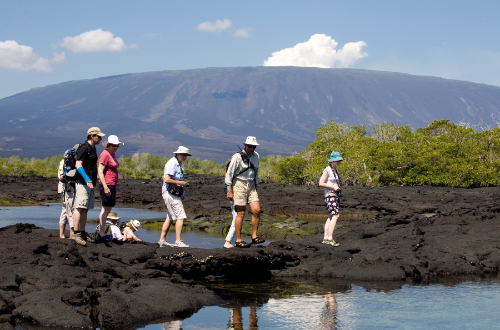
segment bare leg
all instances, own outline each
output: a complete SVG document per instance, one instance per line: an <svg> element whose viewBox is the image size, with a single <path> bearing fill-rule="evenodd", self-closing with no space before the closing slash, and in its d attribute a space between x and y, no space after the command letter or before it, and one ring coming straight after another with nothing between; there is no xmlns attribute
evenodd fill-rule
<svg viewBox="0 0 500 330"><path fill-rule="evenodd" d="M330 218L332 219L327 220L327 225L328 225L326 234L327 238L328 239L332 240L333 238L333 233L335 229L337 221L339 217L339 215L335 215ZM326 224L325 227L326 229Z"/></svg>
<svg viewBox="0 0 500 330"><path fill-rule="evenodd" d="M101 237L105 236L105 227L108 214L111 212L112 208L111 206L103 206L100 213L99 218L99 225L100 229L99 234Z"/></svg>
<svg viewBox="0 0 500 330"><path fill-rule="evenodd" d="M164 224L163 224L161 233L160 242L164 242L166 240L166 236L168 233L169 229L171 225L171 221L169 220L165 220Z"/></svg>
<svg viewBox="0 0 500 330"><path fill-rule="evenodd" d="M254 306L250 306L249 323L250 321L249 330L257 330L258 328L257 322L258 320L256 309L256 307Z"/></svg>
<svg viewBox="0 0 500 330"><path fill-rule="evenodd" d="M175 224L176 238L176 242L180 241L182 240L181 235L182 235L182 231L184 219L177 219Z"/></svg>
<svg viewBox="0 0 500 330"><path fill-rule="evenodd" d="M63 224L60 223L59 226L59 237L61 238L65 238L65 226L67 225Z"/></svg>
<svg viewBox="0 0 500 330"><path fill-rule="evenodd" d="M256 238L257 236L258 229L260 220L260 205L259 200L255 202L249 203L252 213L252 222L251 220L252 228L252 238Z"/></svg>
<svg viewBox="0 0 500 330"><path fill-rule="evenodd" d="M86 209L80 208L76 208L73 214L73 218L74 228L78 231L85 231L85 228L87 220L87 216L88 210Z"/></svg>
<svg viewBox="0 0 500 330"><path fill-rule="evenodd" d="M235 221L236 241L236 242L240 242L242 241L241 237L242 225L245 212L246 208L246 206L236 206L237 214Z"/></svg>

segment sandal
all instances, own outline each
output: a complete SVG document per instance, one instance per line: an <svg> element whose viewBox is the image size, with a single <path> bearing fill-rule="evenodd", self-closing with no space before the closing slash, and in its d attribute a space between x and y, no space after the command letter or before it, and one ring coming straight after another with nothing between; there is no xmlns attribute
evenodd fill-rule
<svg viewBox="0 0 500 330"><path fill-rule="evenodd" d="M265 242L265 240L261 239L258 237L254 238L252 238L252 244L261 244Z"/></svg>
<svg viewBox="0 0 500 330"><path fill-rule="evenodd" d="M235 242L235 247L240 248L248 248L252 245L242 241L239 242Z"/></svg>

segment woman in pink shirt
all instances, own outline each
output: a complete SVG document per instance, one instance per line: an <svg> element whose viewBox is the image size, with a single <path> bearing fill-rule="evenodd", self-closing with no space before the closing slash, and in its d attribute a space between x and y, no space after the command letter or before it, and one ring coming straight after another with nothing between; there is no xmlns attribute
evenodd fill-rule
<svg viewBox="0 0 500 330"><path fill-rule="evenodd" d="M120 145L125 144L119 141L117 135L109 135L108 141L101 143L106 149L100 154L99 159L98 173L99 179L99 187L102 204L102 207L99 218L100 226L99 234L95 241L105 242L105 223L108 215L115 205L116 197L116 186L118 182L118 168L119 164L115 154Z"/></svg>

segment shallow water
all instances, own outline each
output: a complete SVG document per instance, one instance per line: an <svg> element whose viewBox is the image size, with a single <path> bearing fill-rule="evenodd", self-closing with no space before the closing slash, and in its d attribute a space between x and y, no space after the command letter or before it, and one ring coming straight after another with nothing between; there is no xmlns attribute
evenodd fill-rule
<svg viewBox="0 0 500 330"><path fill-rule="evenodd" d="M61 203L50 203L43 206L0 207L0 227L11 225L21 222L24 223L32 223L37 226L49 229L59 229L58 223L61 210ZM215 248L220 248L223 246L225 237L221 235L213 235L200 231L189 231L182 234L183 241L191 247L208 249ZM165 217L165 211L155 211L137 208L115 207L113 209L123 222L133 219L141 220L163 218ZM146 242L157 243L160 237L160 232L139 228L136 235ZM93 210L89 210L88 219L98 219L101 208L99 204ZM171 243L175 243L175 235L174 226L171 226L170 230L167 236L167 241ZM87 224L86 229L88 233L94 233L96 228L96 224ZM194 216L189 213L187 221ZM66 225L66 235L68 235L68 229ZM266 245L271 242L268 241L262 245Z"/></svg>
<svg viewBox="0 0 500 330"><path fill-rule="evenodd" d="M349 285L340 289L326 285L316 288L297 290L302 292L281 295L274 292L263 292L257 283L253 295L251 286L247 287L245 292L236 292L232 298L227 289L225 293L227 305L205 307L186 319L154 324L135 329L155 330L176 329L260 329L434 329L500 329L500 315L497 310L500 303L500 281L496 279L488 281L468 281L454 285L433 284L426 286L404 285L400 288L390 289L371 289L356 285Z"/></svg>

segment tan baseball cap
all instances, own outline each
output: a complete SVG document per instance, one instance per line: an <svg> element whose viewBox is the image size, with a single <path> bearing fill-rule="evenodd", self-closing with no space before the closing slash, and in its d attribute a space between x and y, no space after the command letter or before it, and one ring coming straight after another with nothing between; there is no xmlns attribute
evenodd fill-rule
<svg viewBox="0 0 500 330"><path fill-rule="evenodd" d="M92 127L88 129L87 134L88 135L94 135L94 134L102 137L106 135L107 134L102 133L102 131L97 127Z"/></svg>

